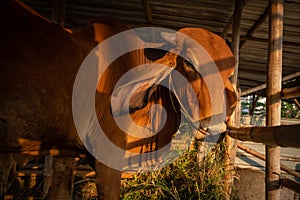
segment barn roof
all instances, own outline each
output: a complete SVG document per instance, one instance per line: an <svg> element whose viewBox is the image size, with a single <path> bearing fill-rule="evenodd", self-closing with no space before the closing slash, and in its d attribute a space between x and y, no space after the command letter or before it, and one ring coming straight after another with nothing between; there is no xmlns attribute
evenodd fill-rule
<svg viewBox="0 0 300 200"><path fill-rule="evenodd" d="M207 29L224 37L230 41L232 32L231 26L234 7L234 0L195 0L191 1L185 0L84 0L66 0L66 5L65 26L70 28L85 27L90 19L95 16L107 16L125 21L132 25L132 27L149 26L156 26L175 29L179 29L185 27L199 27ZM266 76L268 52L268 0L244 0L244 7L241 22L241 33L239 75L239 83L242 90L243 91L266 82ZM284 27L283 50L283 77L300 71L300 0L284 0ZM26 3L38 11L46 17L51 18L51 1L23 0ZM296 84L300 84L298 77Z"/></svg>

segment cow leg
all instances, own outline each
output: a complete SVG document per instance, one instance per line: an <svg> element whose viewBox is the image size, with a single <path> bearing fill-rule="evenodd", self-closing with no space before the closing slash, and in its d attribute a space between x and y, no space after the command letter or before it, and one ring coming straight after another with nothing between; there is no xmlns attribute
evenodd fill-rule
<svg viewBox="0 0 300 200"><path fill-rule="evenodd" d="M97 187L98 195L101 200L116 200L120 199L121 176L121 172L111 168L105 165L98 161L95 161L95 168L96 174L95 179Z"/></svg>
<svg viewBox="0 0 300 200"><path fill-rule="evenodd" d="M13 182L17 177L17 171L18 171L33 157L29 156L20 154L6 153L0 153L0 200L4 195Z"/></svg>
<svg viewBox="0 0 300 200"><path fill-rule="evenodd" d="M1 162L0 169L0 198L1 200L9 187L12 181L9 179L14 179L17 177L16 168L16 163L14 159L13 158L12 154L8 153L7 154L3 153L1 153L0 156L0 164Z"/></svg>
<svg viewBox="0 0 300 200"><path fill-rule="evenodd" d="M53 157L53 172L52 183L47 194L46 199L49 200L55 199L56 200L71 200L72 198L73 186L74 174L74 170L76 170L78 163L74 157Z"/></svg>

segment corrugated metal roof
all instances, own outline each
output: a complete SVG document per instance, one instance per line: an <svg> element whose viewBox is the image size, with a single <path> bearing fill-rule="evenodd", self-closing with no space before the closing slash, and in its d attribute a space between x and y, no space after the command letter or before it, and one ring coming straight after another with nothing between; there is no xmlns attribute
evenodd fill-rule
<svg viewBox="0 0 300 200"><path fill-rule="evenodd" d="M185 27L200 27L209 30L218 34L222 33L226 25L230 20L233 13L234 5L234 0L209 0L196 0L192 1L182 0L113 0L109 1L105 0L66 0L66 17L65 26L71 28L80 27L84 27L92 17L101 15L119 19L130 23L133 27L140 26L157 26L169 28L178 29ZM248 0L243 10L241 24L241 39L247 39L247 43L241 47L240 58L239 81L241 89L244 90L261 84L266 81L266 71L268 51L268 17L264 17L268 7L268 0ZM283 62L283 76L300 71L300 0L286 0L284 6L284 29ZM22 0L48 18L51 16L51 1ZM251 33L252 28L260 18L265 19L258 29ZM229 30L227 38L230 40L231 30ZM147 5L149 9L147 13Z"/></svg>

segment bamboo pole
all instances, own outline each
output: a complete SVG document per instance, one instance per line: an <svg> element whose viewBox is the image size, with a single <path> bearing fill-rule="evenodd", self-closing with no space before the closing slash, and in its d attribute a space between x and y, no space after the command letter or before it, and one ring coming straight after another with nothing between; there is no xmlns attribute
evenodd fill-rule
<svg viewBox="0 0 300 200"><path fill-rule="evenodd" d="M299 135L300 128L300 124L297 124L293 125L286 125L267 127L246 127L238 128L228 127L227 135L231 137L242 141L250 141L258 143L262 143L267 145L276 146L289 147L293 147L300 148L300 133Z"/></svg>
<svg viewBox="0 0 300 200"><path fill-rule="evenodd" d="M282 74L282 59L283 37L283 0L269 0L270 11L269 14L269 46L268 51L267 82L266 109L267 113L266 118L266 122L267 126L275 126L280 125L281 115L281 96ZM266 188L265 188L267 200L280 200L280 147L273 145L266 145Z"/></svg>
<svg viewBox="0 0 300 200"><path fill-rule="evenodd" d="M265 155L262 154L244 145L240 143L237 143L237 147L242 150L260 159L265 161ZM294 176L300 179L300 173L294 170L293 170L282 164L280 166L281 170L282 170L288 173L289 174Z"/></svg>
<svg viewBox="0 0 300 200"><path fill-rule="evenodd" d="M232 50L233 54L235 57L235 71L233 76L232 77L231 81L236 92L238 89L238 77L239 55L240 33L241 16L243 8L245 4L245 2L240 0L236 0L235 5L233 17L233 29L232 46ZM236 140L228 136L225 137L226 147L226 154L225 167L226 175L225 173L226 194L226 198L227 200L231 199L232 191L232 187L234 180L234 176L235 172L234 169L234 165L236 153ZM229 121L230 126L239 127L240 117L240 102L239 100L236 108ZM239 96L239 92L238 92L238 96Z"/></svg>

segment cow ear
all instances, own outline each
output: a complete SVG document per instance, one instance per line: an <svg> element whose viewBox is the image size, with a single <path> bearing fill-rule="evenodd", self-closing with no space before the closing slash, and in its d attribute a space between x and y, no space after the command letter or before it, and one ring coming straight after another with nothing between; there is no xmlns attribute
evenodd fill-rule
<svg viewBox="0 0 300 200"><path fill-rule="evenodd" d="M167 52L173 48L173 45L168 43L167 44L163 44L163 45L156 48L145 48L144 50L144 54L147 59L152 61L156 61L156 60L160 59L165 56Z"/></svg>
<svg viewBox="0 0 300 200"><path fill-rule="evenodd" d="M226 102L226 114L228 117L231 116L231 115L235 109L235 108L237 104L237 94L233 87L231 83L227 78L224 82L225 86Z"/></svg>

